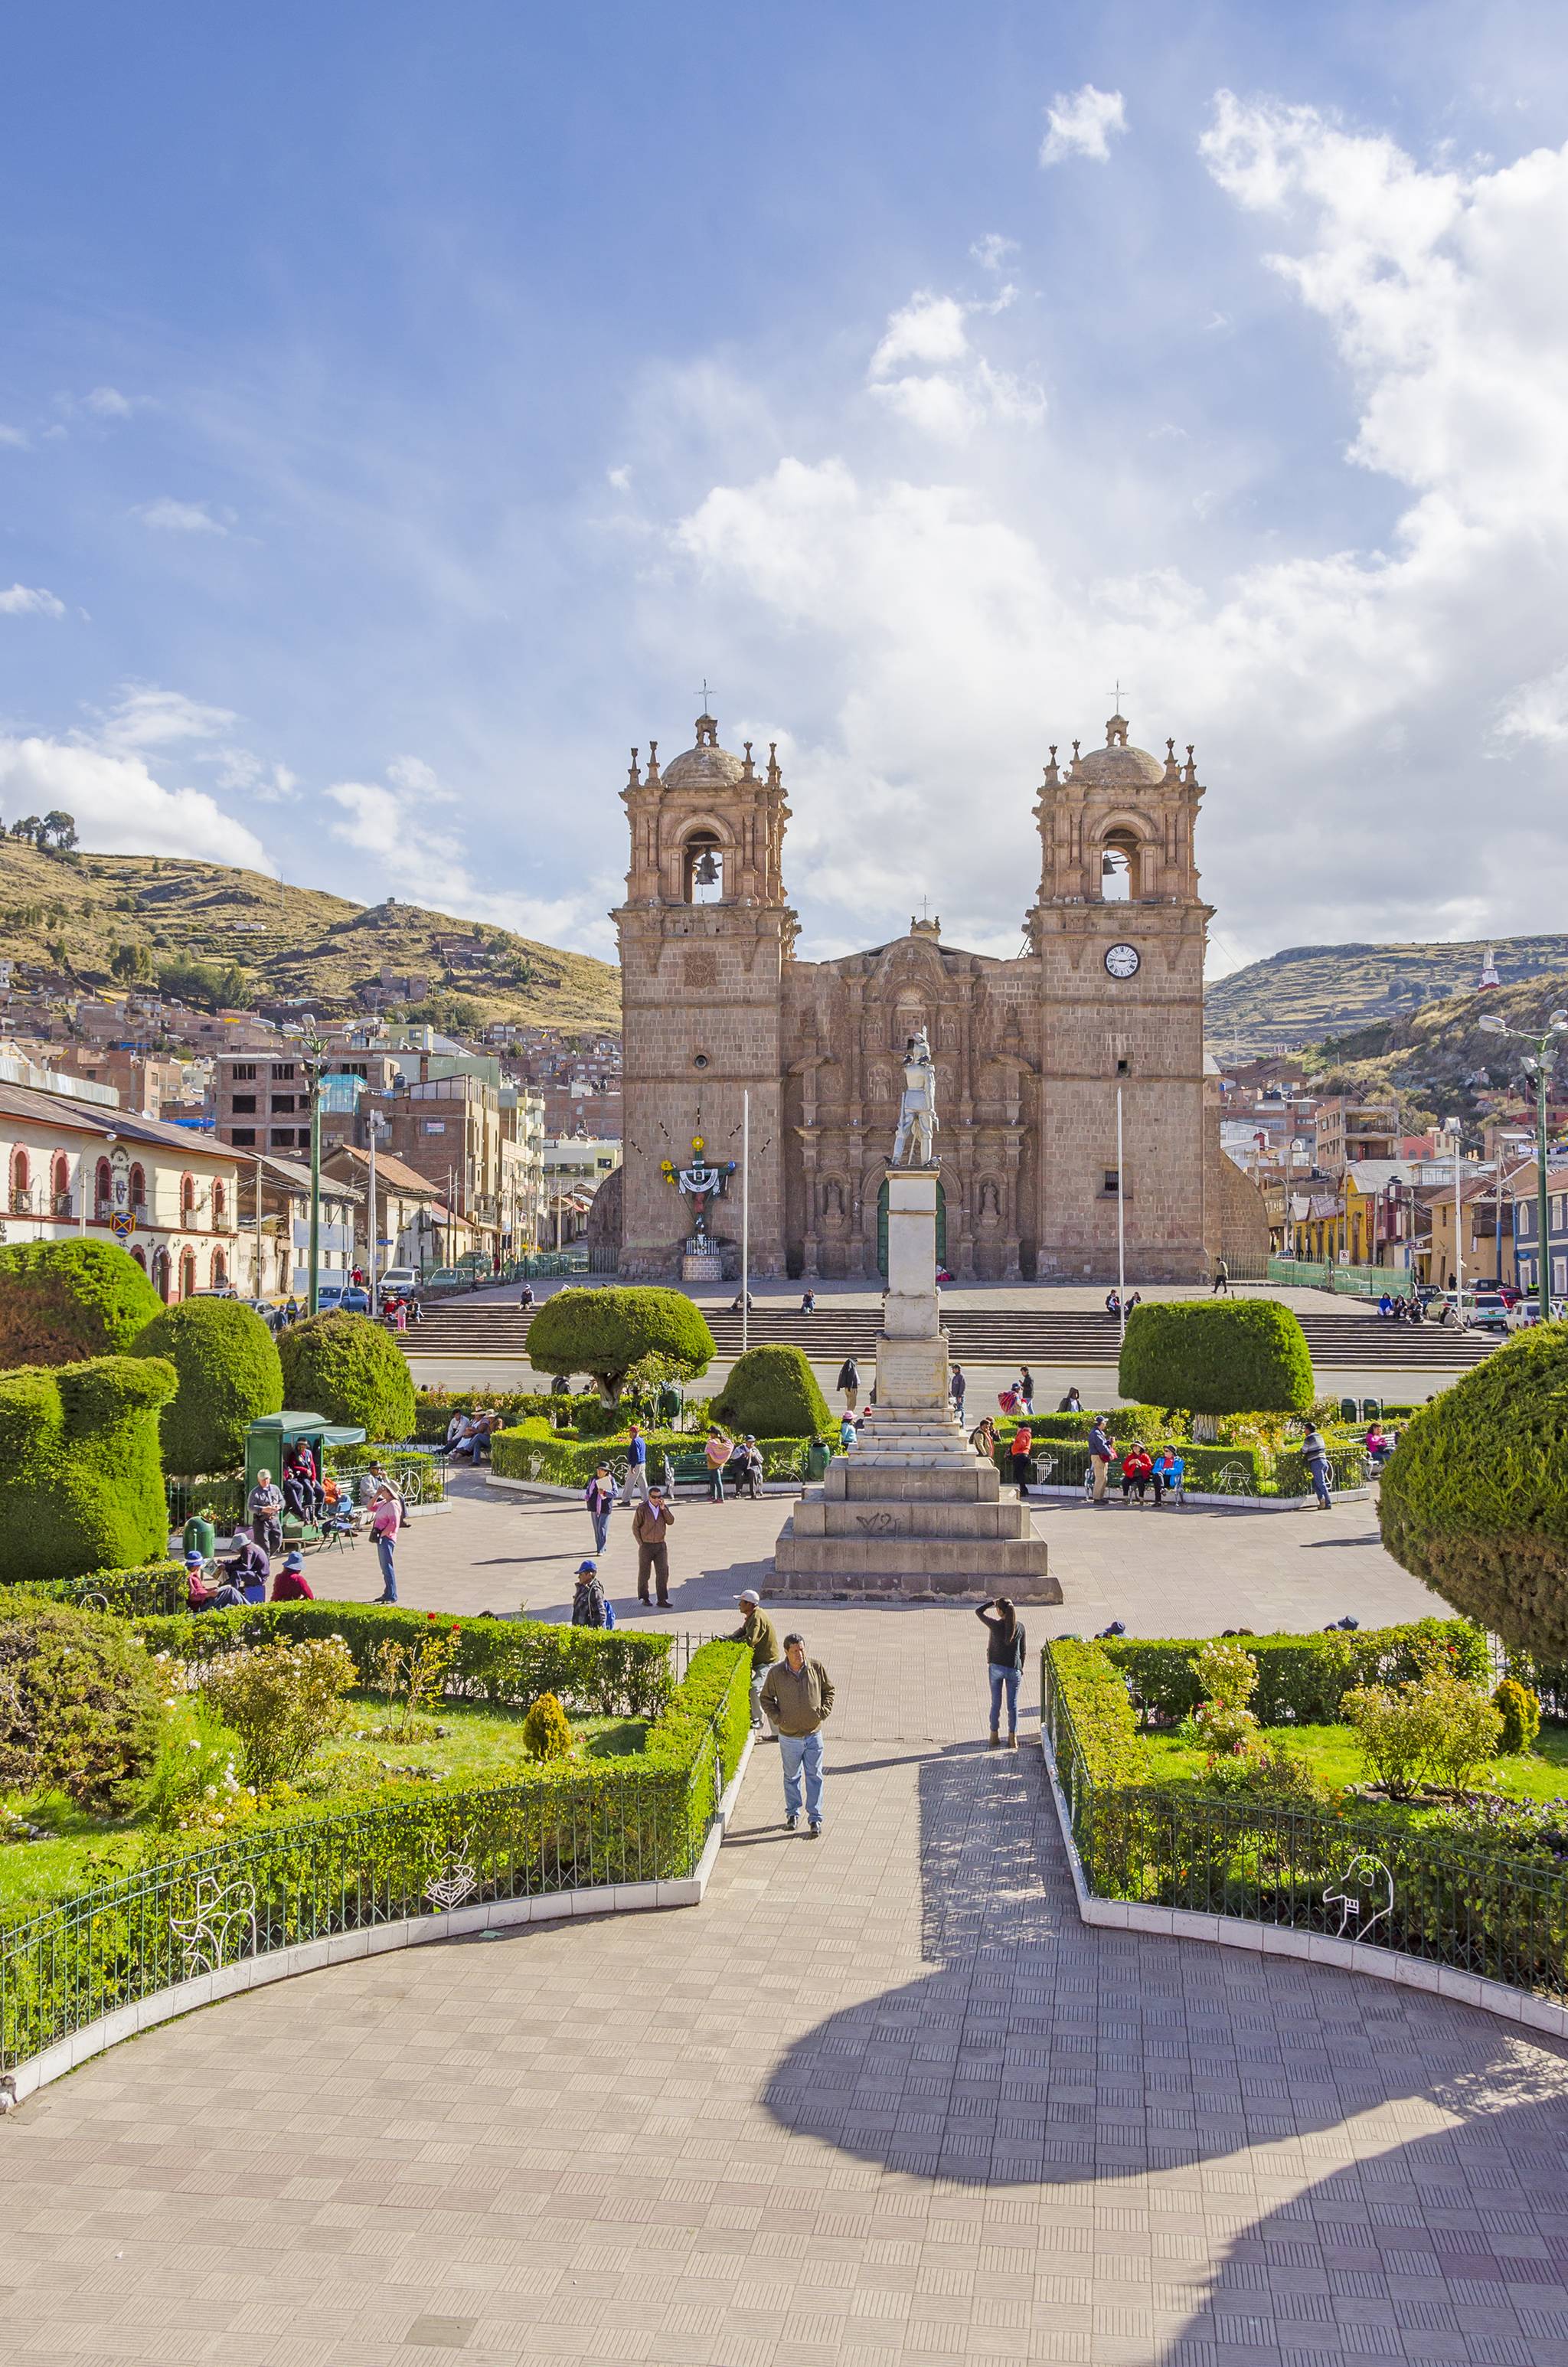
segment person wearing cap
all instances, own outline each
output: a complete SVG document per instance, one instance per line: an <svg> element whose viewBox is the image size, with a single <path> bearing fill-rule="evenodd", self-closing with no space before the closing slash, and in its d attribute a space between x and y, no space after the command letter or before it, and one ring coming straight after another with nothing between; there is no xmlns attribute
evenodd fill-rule
<svg viewBox="0 0 1568 2367"><path fill-rule="evenodd" d="M784 1637L784 1657L771 1670L761 1691L760 1704L778 1732L788 1831L799 1829L803 1784L809 1836L816 1839L822 1829L824 1750L821 1730L830 1713L836 1692L823 1664L807 1658L803 1637L794 1632Z"/></svg>
<svg viewBox="0 0 1568 2367"><path fill-rule="evenodd" d="M258 1469L255 1486L251 1489L247 1501L247 1512L251 1522L253 1538L269 1555L281 1550L281 1524L284 1504L281 1490L273 1484L270 1469Z"/></svg>
<svg viewBox="0 0 1568 2367"><path fill-rule="evenodd" d="M314 1600L313 1590L304 1575L303 1556L297 1550L291 1550L285 1557L282 1567L274 1580L271 1591L271 1602L276 1603L300 1600Z"/></svg>
<svg viewBox="0 0 1568 2367"><path fill-rule="evenodd" d="M744 1483L751 1501L762 1497L765 1476L762 1457L754 1434L749 1434L736 1450L736 1494Z"/></svg>
<svg viewBox="0 0 1568 2367"><path fill-rule="evenodd" d="M235 1551L221 1566L225 1580L235 1589L247 1603L259 1603L265 1601L271 1563L265 1551L254 1538L240 1534L234 1539Z"/></svg>
<svg viewBox="0 0 1568 2367"><path fill-rule="evenodd" d="M738 1599L742 1616L741 1625L724 1639L749 1644L752 1653L752 1669L750 1685L750 1714L753 1732L769 1732L775 1740L778 1729L763 1719L760 1698L765 1680L782 1655L776 1628L770 1615L761 1606L760 1595L755 1589L746 1589Z"/></svg>
<svg viewBox="0 0 1568 2367"><path fill-rule="evenodd" d="M604 1594L595 1561L590 1558L581 1562L577 1572L570 1622L571 1625L602 1628L606 1625Z"/></svg>
<svg viewBox="0 0 1568 2367"><path fill-rule="evenodd" d="M206 1561L200 1554L193 1551L185 1556L187 1593L187 1607L195 1614L212 1608L242 1607L244 1598L236 1587L226 1582L210 1588L206 1582Z"/></svg>
<svg viewBox="0 0 1568 2367"><path fill-rule="evenodd" d="M615 1483L609 1464L602 1461L585 1489L584 1499L592 1527L595 1554L603 1554L605 1549L610 1514L615 1501Z"/></svg>
<svg viewBox="0 0 1568 2367"><path fill-rule="evenodd" d="M637 1546L637 1592L640 1603L649 1603L649 1577L656 1579L658 1605L668 1608L670 1574L667 1537L675 1519L674 1507L666 1501L663 1487L656 1483L649 1488L645 1499L637 1503L632 1516L632 1534Z"/></svg>
<svg viewBox="0 0 1568 2367"><path fill-rule="evenodd" d="M384 1591L375 1601L383 1604L396 1604L398 1600L394 1558L394 1547L402 1515L401 1500L389 1483L378 1488L373 1502L370 1524L375 1542Z"/></svg>

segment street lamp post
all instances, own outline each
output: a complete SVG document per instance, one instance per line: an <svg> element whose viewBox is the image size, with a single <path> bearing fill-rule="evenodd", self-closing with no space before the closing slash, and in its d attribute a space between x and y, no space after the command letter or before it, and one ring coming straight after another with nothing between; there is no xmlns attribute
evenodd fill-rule
<svg viewBox="0 0 1568 2367"><path fill-rule="evenodd" d="M1568 1010L1553 1011L1539 1038L1511 1027L1495 1014L1486 1014L1478 1022L1482 1031L1517 1038L1532 1046L1521 1063L1526 1072L1535 1080L1537 1098L1537 1151L1538 1172L1537 1211L1537 1295L1539 1320L1551 1320L1551 1290L1547 1122L1548 1093L1559 1038L1568 1030Z"/></svg>
<svg viewBox="0 0 1568 2367"><path fill-rule="evenodd" d="M1123 1165L1123 1103L1122 1089L1119 1083L1116 1089L1118 1291L1121 1340L1125 1342L1126 1323L1125 1227L1124 1223L1125 1183Z"/></svg>

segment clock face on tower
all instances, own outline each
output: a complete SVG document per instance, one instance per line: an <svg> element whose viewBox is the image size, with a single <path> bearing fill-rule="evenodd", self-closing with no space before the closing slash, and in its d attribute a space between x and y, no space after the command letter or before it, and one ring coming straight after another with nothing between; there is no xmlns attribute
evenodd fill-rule
<svg viewBox="0 0 1568 2367"><path fill-rule="evenodd" d="M1117 943L1107 948L1104 957L1104 968L1115 980L1127 980L1135 975L1141 965L1141 956L1134 946L1126 943Z"/></svg>

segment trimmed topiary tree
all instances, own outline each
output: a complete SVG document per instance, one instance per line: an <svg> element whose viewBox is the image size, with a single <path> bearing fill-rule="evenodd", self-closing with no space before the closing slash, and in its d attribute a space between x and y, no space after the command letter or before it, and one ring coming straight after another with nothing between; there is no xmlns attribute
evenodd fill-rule
<svg viewBox="0 0 1568 2367"><path fill-rule="evenodd" d="M1294 1313L1273 1301L1257 1298L1190 1302L1154 1302L1139 1306L1129 1319L1120 1358L1119 1393L1145 1404L1181 1408L1210 1417L1253 1412L1306 1413L1314 1400L1314 1375L1306 1338Z"/></svg>
<svg viewBox="0 0 1568 2367"><path fill-rule="evenodd" d="M356 1313L338 1312L318 1316L287 1329L279 1343L285 1402L291 1409L316 1412L333 1422L363 1426L370 1439L395 1442L412 1438L416 1415L415 1398L407 1363L389 1333L369 1318Z"/></svg>
<svg viewBox="0 0 1568 2367"><path fill-rule="evenodd" d="M52 1368L31 1366L0 1374L0 1570L10 1580L54 1580L141 1565L167 1552L168 1523L159 1447L158 1415L178 1387L175 1366L164 1359L113 1356Z"/></svg>
<svg viewBox="0 0 1568 2367"><path fill-rule="evenodd" d="M127 1806L126 1787L147 1774L156 1753L162 1714L162 1688L150 1653L135 1643L124 1621L51 1605L28 1604L0 1621L0 1787L26 1793L59 1787L80 1806L101 1813Z"/></svg>
<svg viewBox="0 0 1568 2367"><path fill-rule="evenodd" d="M525 1344L530 1364L541 1374L590 1375L613 1403L629 1369L650 1353L666 1357L688 1378L704 1373L716 1352L712 1333L701 1311L684 1293L671 1287L565 1288L552 1295L532 1317Z"/></svg>
<svg viewBox="0 0 1568 2367"><path fill-rule="evenodd" d="M283 1406L283 1373L277 1347L268 1326L239 1300L193 1298L164 1310L138 1337L133 1352L138 1356L164 1356L175 1366L179 1392L160 1417L163 1459L166 1470L183 1475L226 1473L243 1466L247 1426L259 1417L277 1412Z"/></svg>
<svg viewBox="0 0 1568 2367"><path fill-rule="evenodd" d="M830 1413L804 1351L795 1345L769 1344L751 1349L739 1358L713 1407L715 1417L737 1432L761 1437L814 1437L831 1428Z"/></svg>
<svg viewBox="0 0 1568 2367"><path fill-rule="evenodd" d="M66 1241L22 1243L0 1249L0 1369L27 1365L60 1365L129 1351L141 1331L162 1311L162 1301L144 1272L126 1250L113 1242L79 1239Z"/></svg>
<svg viewBox="0 0 1568 2367"><path fill-rule="evenodd" d="M1512 1339L1409 1420L1382 1477L1380 1512L1383 1546L1391 1555L1461 1613L1498 1634L1509 1647L1550 1662L1568 1659L1568 1324L1554 1321Z"/></svg>

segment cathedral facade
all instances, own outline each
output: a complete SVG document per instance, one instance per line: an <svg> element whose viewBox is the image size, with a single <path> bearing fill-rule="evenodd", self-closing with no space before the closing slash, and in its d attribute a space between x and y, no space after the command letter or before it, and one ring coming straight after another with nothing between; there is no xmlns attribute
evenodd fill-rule
<svg viewBox="0 0 1568 2367"><path fill-rule="evenodd" d="M1208 1276L1214 1257L1255 1245L1262 1213L1255 1190L1218 1151L1217 1109L1204 1079L1202 979L1207 922L1193 851L1202 786L1168 741L1163 761L1130 744L1125 719L1111 717L1103 746L1059 766L1054 746L1035 803L1041 873L1018 958L995 958L947 944L939 919L918 919L894 942L826 962L801 961L783 875L788 806L774 751L764 764L720 747L715 719L703 715L693 747L661 771L655 742L644 767L636 750L624 792L632 857L618 923L624 1003L625 1161L593 1229L626 1279L681 1280L693 1233L681 1174L710 1168L721 1178L705 1219L726 1275L739 1273L742 1093L750 1093L750 1252L754 1275L875 1278L885 1263L886 1184L908 1039L924 1026L936 1061L942 1180L939 1252L956 1280L1102 1279L1116 1275L1120 1214L1130 1278L1189 1282Z"/></svg>

